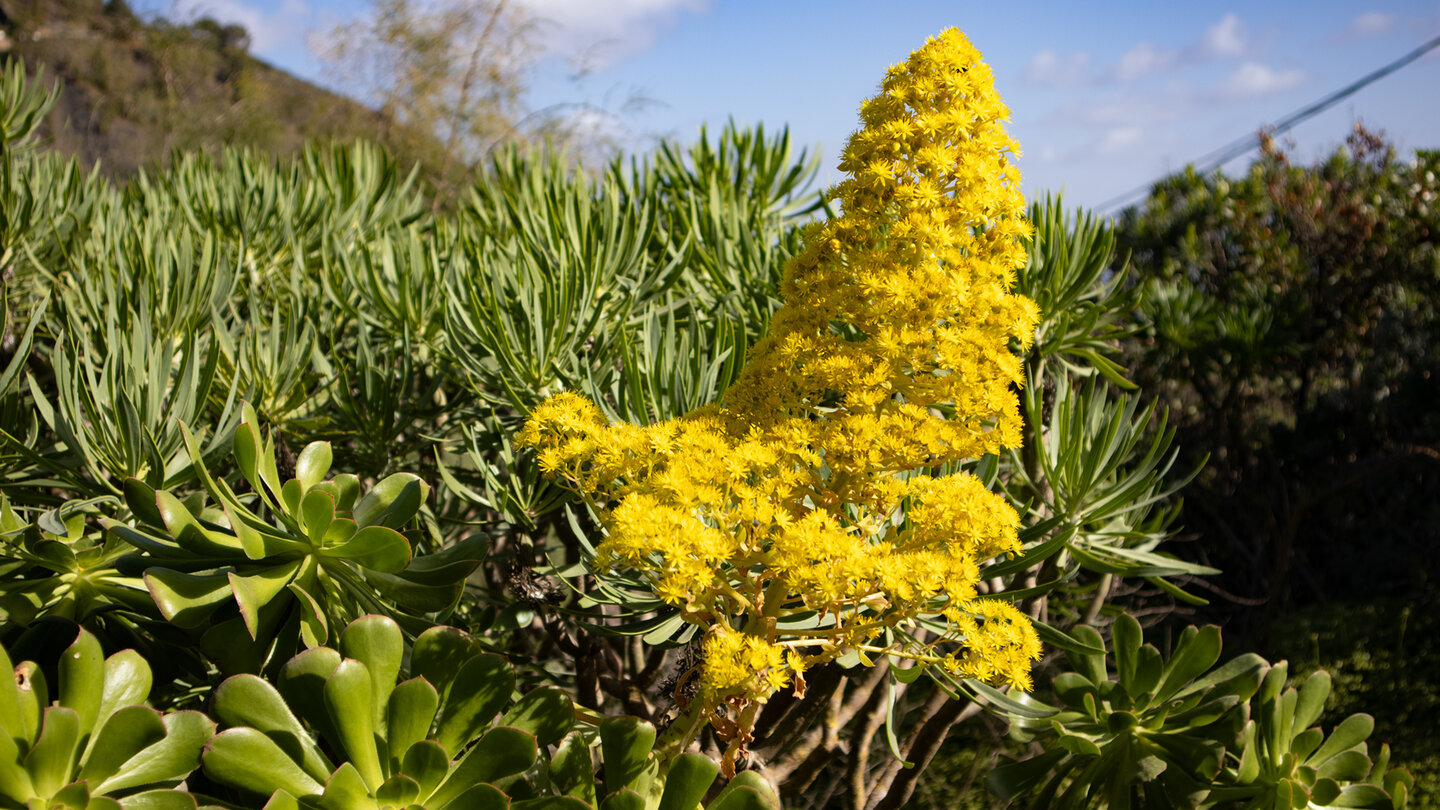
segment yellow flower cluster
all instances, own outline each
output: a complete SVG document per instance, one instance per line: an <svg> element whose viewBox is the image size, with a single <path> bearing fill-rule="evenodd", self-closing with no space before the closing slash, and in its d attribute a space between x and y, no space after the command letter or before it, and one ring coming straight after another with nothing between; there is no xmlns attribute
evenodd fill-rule
<svg viewBox="0 0 1440 810"><path fill-rule="evenodd" d="M843 214L806 231L803 251L785 268L782 306L723 402L657 425L609 424L594 405L576 394L558 394L536 409L518 441L536 449L543 472L573 485L604 519L607 536L596 550L595 571L639 577L691 622L708 628L699 683L704 710L719 724L721 709L762 701L812 666L852 651L909 656L964 676L1026 688L1040 644L1029 621L1007 602L976 598L982 564L998 555L1019 553L1017 513L976 478L965 474L931 477L937 466L1019 445L1022 427L1015 390L1024 377L1012 344L1027 345L1039 317L1034 302L1010 292L1029 231L1012 156L1019 151L1000 123L1009 115L995 91L989 67L961 33L950 29L889 71L879 95L862 105L862 126L845 149L841 166L850 176L833 191ZM876 641L920 616L943 616L950 632L919 644ZM811 610L822 618L812 629L782 633L778 620Z"/></svg>

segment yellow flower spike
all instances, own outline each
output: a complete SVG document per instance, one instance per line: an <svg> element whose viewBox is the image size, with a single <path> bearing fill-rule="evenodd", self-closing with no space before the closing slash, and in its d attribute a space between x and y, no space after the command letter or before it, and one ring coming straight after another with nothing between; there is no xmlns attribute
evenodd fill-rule
<svg viewBox="0 0 1440 810"><path fill-rule="evenodd" d="M560 394L538 407L517 440L536 449L542 471L584 492L591 505L618 504L598 514L607 531L591 563L597 575L624 574L652 585L659 600L682 609L682 617L706 628L698 691L667 750L677 753L707 719L734 741L725 756L731 763L751 731L756 705L792 682L803 689L802 670L852 651L908 656L956 674L1026 688L1040 644L1030 621L1009 603L975 598L982 563L1002 554L1019 554L1018 515L972 475L930 476L937 466L1019 445L1022 425L1015 389L1025 378L1010 343L1028 346L1039 316L1035 303L1010 292L1030 232L1013 157L1020 151L1002 125L1009 113L994 90L992 73L962 33L950 29L888 71L878 95L861 105L862 128L848 141L839 166L850 176L830 192L842 215L804 229L803 248L784 270L781 307L723 400L661 426L608 425L596 407L575 394ZM926 646L876 648L886 631L939 613L951 631ZM785 636L777 619L802 609L835 618L833 626Z"/></svg>

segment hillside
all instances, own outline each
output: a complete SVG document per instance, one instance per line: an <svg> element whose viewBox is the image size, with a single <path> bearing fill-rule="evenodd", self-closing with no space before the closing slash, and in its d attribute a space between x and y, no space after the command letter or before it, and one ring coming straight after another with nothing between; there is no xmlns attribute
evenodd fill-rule
<svg viewBox="0 0 1440 810"><path fill-rule="evenodd" d="M64 91L40 135L54 149L79 156L88 167L98 162L103 173L120 178L147 164L164 161L173 149L214 151L223 145L242 145L280 156L294 154L307 139L344 140L360 137L381 141L403 160L432 164L440 149L434 141L401 131L364 106L287 74L248 55L249 36L242 26L221 24L205 17L187 25L139 19L122 0L0 0L0 60L23 59L29 71L64 80Z"/></svg>

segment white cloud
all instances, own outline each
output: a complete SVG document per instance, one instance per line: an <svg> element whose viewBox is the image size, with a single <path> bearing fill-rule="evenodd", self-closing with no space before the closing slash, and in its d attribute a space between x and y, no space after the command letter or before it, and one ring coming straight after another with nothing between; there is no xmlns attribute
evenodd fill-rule
<svg viewBox="0 0 1440 810"><path fill-rule="evenodd" d="M1034 55L1026 69L1024 77L1027 82L1044 87L1058 87L1071 86L1087 82L1090 77L1090 53L1078 52L1062 56L1052 49L1045 49Z"/></svg>
<svg viewBox="0 0 1440 810"><path fill-rule="evenodd" d="M1395 25L1396 15L1374 11L1358 15L1345 30L1344 35L1350 37L1358 38L1376 35L1387 32Z"/></svg>
<svg viewBox="0 0 1440 810"><path fill-rule="evenodd" d="M1306 79L1304 70L1296 69L1278 70L1260 63L1246 62L1222 81L1216 89L1217 94L1223 98L1236 99L1252 98L1283 91L1296 87Z"/></svg>
<svg viewBox="0 0 1440 810"><path fill-rule="evenodd" d="M274 55L303 41L303 32L310 26L310 9L303 0L284 0L280 7L272 11L266 11L241 0L177 0L173 7L173 15L179 19L194 19L209 17L223 23L237 23L245 27L251 38L251 53L258 56Z"/></svg>
<svg viewBox="0 0 1440 810"><path fill-rule="evenodd" d="M548 51L566 58L581 69L591 70L602 69L649 48L663 30L682 14L707 12L711 0L521 0L521 4L542 22L540 38Z"/></svg>
<svg viewBox="0 0 1440 810"><path fill-rule="evenodd" d="M1226 14L1219 23L1207 29L1201 43L1201 55L1213 57L1238 56L1244 51L1246 44L1245 32L1239 17L1232 12Z"/></svg>

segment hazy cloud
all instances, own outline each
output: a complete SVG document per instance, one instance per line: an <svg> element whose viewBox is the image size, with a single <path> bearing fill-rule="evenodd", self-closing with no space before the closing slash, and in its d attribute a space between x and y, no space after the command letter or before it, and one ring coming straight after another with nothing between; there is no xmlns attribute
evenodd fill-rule
<svg viewBox="0 0 1440 810"><path fill-rule="evenodd" d="M1130 150L1141 143L1144 138L1144 130L1139 127L1130 126L1114 128L1105 132L1096 147L1096 151L1103 154L1110 154Z"/></svg>
<svg viewBox="0 0 1440 810"><path fill-rule="evenodd" d="M1027 66L1024 77L1027 82L1042 87L1063 87L1086 83L1090 78L1090 53L1078 52L1062 55L1051 49L1045 49L1034 55Z"/></svg>
<svg viewBox="0 0 1440 810"><path fill-rule="evenodd" d="M1159 72L1166 71L1177 65L1180 60L1180 51L1171 49L1162 49L1147 41L1138 44L1125 53L1113 68L1112 76L1119 81L1128 81Z"/></svg>
<svg viewBox="0 0 1440 810"><path fill-rule="evenodd" d="M649 48L664 29L684 14L708 12L709 0L538 0L520 0L523 6L543 22L539 37L548 51L568 59L581 69L592 70L602 69Z"/></svg>
<svg viewBox="0 0 1440 810"><path fill-rule="evenodd" d="M1051 126L1078 126L1110 129L1173 122L1193 112L1196 95L1189 87L1175 83L1170 83L1162 88L1144 91L1139 90L1114 92L1103 96L1069 101L1045 118L1044 123Z"/></svg>
<svg viewBox="0 0 1440 810"><path fill-rule="evenodd" d="M223 23L237 23L245 27L251 38L250 52L259 56L273 55L283 50L298 47L311 23L309 6L302 0L285 0L273 11L262 10L241 0L176 0L173 13L178 19L194 19L209 17Z"/></svg>
<svg viewBox="0 0 1440 810"><path fill-rule="evenodd" d="M1207 30L1200 44L1200 56L1216 58L1241 55L1246 48L1247 38L1244 28L1237 15L1232 12L1225 15L1221 21Z"/></svg>
<svg viewBox="0 0 1440 810"><path fill-rule="evenodd" d="M1241 56L1249 49L1249 35L1243 23L1234 12L1226 14L1215 24L1207 28L1200 37L1182 47L1166 49L1146 40L1138 43L1123 55L1109 71L1110 78L1115 81L1126 82L1188 66L1198 65Z"/></svg>
<svg viewBox="0 0 1440 810"><path fill-rule="evenodd" d="M1215 90L1221 98L1238 99L1253 98L1291 89L1302 83L1306 77L1305 71L1298 69L1279 70L1260 63L1246 62L1222 81Z"/></svg>
<svg viewBox="0 0 1440 810"><path fill-rule="evenodd" d="M1344 31L1342 36L1353 38L1360 38L1372 36L1387 32L1394 26L1397 20L1396 15L1376 11L1372 11L1360 15L1353 19Z"/></svg>

